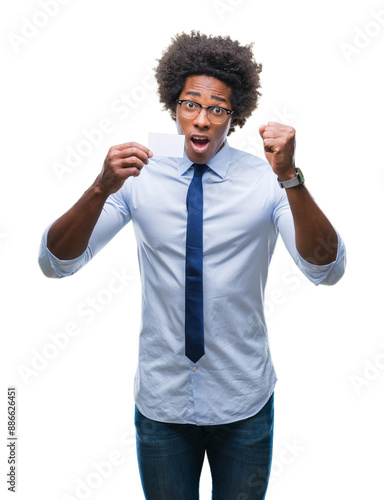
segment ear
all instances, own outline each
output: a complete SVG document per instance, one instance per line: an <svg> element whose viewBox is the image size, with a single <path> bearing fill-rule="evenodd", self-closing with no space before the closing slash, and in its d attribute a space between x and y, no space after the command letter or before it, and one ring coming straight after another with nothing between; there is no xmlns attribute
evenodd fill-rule
<svg viewBox="0 0 384 500"><path fill-rule="evenodd" d="M231 120L231 123L230 128L232 129L237 125L238 121L238 120L239 119L235 118Z"/></svg>

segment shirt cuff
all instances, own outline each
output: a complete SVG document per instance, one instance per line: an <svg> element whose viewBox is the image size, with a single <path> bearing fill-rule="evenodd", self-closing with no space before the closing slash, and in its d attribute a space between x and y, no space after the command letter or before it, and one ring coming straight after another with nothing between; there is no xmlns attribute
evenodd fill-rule
<svg viewBox="0 0 384 500"><path fill-rule="evenodd" d="M70 276L79 270L86 262L86 251L81 255L73 259L65 260L58 259L55 255L51 253L47 247L47 235L52 223L44 232L42 238L39 253L38 261L41 269L44 275L50 278L60 278Z"/></svg>
<svg viewBox="0 0 384 500"><path fill-rule="evenodd" d="M309 280L313 282L316 286L320 284L327 285L334 285L339 281L345 272L346 262L346 251L344 243L339 234L337 232L338 242L338 247L336 260L326 265L319 265L313 264L307 261L297 252L298 258L297 264L300 269ZM326 246L322 249L326 252Z"/></svg>

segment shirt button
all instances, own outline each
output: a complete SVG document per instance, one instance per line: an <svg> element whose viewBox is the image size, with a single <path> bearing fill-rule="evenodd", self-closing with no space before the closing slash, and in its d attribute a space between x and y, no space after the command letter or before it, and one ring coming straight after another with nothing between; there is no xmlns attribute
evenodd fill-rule
<svg viewBox="0 0 384 500"><path fill-rule="evenodd" d="M197 371L197 367L195 365L193 368L194 373L195 372Z"/></svg>

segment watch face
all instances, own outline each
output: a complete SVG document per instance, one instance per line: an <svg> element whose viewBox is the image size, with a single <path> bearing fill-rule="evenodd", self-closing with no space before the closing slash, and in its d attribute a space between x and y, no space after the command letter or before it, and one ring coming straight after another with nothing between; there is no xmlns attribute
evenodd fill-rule
<svg viewBox="0 0 384 500"><path fill-rule="evenodd" d="M296 168L296 169L300 183L303 184L304 182L305 181L304 176L302 172L299 168Z"/></svg>

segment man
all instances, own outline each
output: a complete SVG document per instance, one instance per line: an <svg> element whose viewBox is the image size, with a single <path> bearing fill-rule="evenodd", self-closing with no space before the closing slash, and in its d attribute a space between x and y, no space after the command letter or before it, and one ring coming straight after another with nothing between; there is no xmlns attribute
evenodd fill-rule
<svg viewBox="0 0 384 500"><path fill-rule="evenodd" d="M145 497L150 500L197 500L199 495L199 480L205 453L208 457L213 483L213 498L217 500L263 499L266 493L272 457L273 423L273 395L276 377L270 354L263 310L263 297L269 264L279 232L297 265L313 283L332 285L344 274L345 252L342 240L308 193L301 172L294 166L295 134L294 128L275 123L259 126L268 162L230 147L226 138L238 126L242 127L257 105L260 67L254 60L250 46L243 46L227 37L209 37L194 32L176 36L160 60L156 72L160 98L176 122L178 133L186 136L184 158L155 157L147 147L131 142L111 147L100 175L74 206L45 231L40 252L40 266L48 277L62 277L75 273L126 224L132 219L136 235L142 284L142 324L140 334L139 362L135 380L135 418L139 467Z"/></svg>

